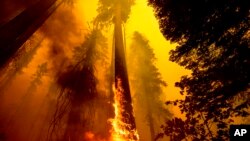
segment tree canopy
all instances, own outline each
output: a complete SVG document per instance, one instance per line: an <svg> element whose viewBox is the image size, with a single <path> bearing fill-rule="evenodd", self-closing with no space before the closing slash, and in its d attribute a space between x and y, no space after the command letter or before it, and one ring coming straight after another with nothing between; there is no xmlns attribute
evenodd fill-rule
<svg viewBox="0 0 250 141"><path fill-rule="evenodd" d="M147 124L149 128L151 136L151 141L153 141L158 130L159 132L161 122L172 116L169 110L164 107L163 103L160 99L160 97L163 93L163 89L167 84L163 80L159 71L155 64L156 60L155 55L152 48L150 47L149 42L142 34L138 32L134 32L133 37L132 43L130 47L129 62L128 67L132 90L132 95L134 94L135 113L137 113L135 116L138 122L142 122ZM145 127L142 129L138 128L139 134L143 129L145 132ZM141 140L146 137L142 135Z"/></svg>
<svg viewBox="0 0 250 141"><path fill-rule="evenodd" d="M81 45L74 48L72 65L71 63L65 70L61 70L58 74L56 82L57 82L59 90L57 100L56 108L53 116L51 122L49 129L50 134L46 137L50 140L58 137L54 136L61 131L64 131L63 135L59 138L63 138L60 140L68 140L69 136L73 140L77 141L79 140L83 140L85 132L94 130L94 120L99 121L104 124L97 123L100 129L106 128L105 121L107 121L109 117L101 112L98 113L104 115L95 117L97 106L102 106L101 110L105 112L110 105L106 104L108 99L104 96L101 96L97 87L99 80L96 73L99 64L103 64L102 65L103 70L107 65L107 40L100 30L94 28L85 36L85 40ZM106 135L107 129L103 130L104 131L99 131L101 135Z"/></svg>
<svg viewBox="0 0 250 141"><path fill-rule="evenodd" d="M198 123L202 120L203 122L199 124L193 124L199 136L194 137L193 139L201 139L205 136L208 139L224 139L228 137L228 124L232 122L232 118L238 116L245 117L250 114L246 111L249 107L250 65L249 29L250 25L250 6L247 1L225 0L218 1L212 0L189 1L179 0L149 0L149 4L155 8L155 14L159 21L161 30L166 39L179 44L176 48L170 52L170 60L188 69L192 70L191 76L183 76L180 81L175 84L181 89L181 94L185 94L185 99L173 102L179 105L181 111L186 113L188 124L193 120ZM217 128L216 133L209 132L212 128ZM204 132L198 128L205 128ZM210 123L217 126L209 126Z"/></svg>
<svg viewBox="0 0 250 141"><path fill-rule="evenodd" d="M98 14L96 18L95 17L95 22L103 24L109 24L113 22L114 22L115 15L117 11L115 10L120 9L121 9L121 20L124 22L126 22L129 16L131 10L131 6L133 5L135 0L99 0L99 4L98 9L97 8Z"/></svg>

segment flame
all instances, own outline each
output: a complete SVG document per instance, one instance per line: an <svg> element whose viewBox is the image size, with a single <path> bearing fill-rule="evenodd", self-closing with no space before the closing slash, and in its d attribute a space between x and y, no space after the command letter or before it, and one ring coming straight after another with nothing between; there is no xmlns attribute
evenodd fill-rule
<svg viewBox="0 0 250 141"><path fill-rule="evenodd" d="M121 79L118 78L118 82L117 87L116 89L114 83L112 87L115 94L114 95L114 104L113 104L115 111L115 115L114 119L109 120L111 121L112 128L111 133L111 137L110 141L137 141L139 140L139 136L136 130L127 130L130 129L131 125L123 122L125 120L123 120L124 118L121 113L125 111L124 110L122 103L121 105L121 102L123 99L124 91L121 84Z"/></svg>
<svg viewBox="0 0 250 141"><path fill-rule="evenodd" d="M126 112L125 111L123 104L123 101L124 91L121 84L121 79L118 79L117 88L115 88L115 84L112 85L112 86L114 93L114 102L113 104L115 112L115 116L113 119L109 119L108 122L110 122L112 126L110 133L111 134L108 140L104 139L101 139L96 136L95 135L94 133L90 132L86 132L84 136L86 141L137 141L139 140L139 136L136 130L128 130L131 129L131 125L123 122L125 117L122 116L122 113Z"/></svg>

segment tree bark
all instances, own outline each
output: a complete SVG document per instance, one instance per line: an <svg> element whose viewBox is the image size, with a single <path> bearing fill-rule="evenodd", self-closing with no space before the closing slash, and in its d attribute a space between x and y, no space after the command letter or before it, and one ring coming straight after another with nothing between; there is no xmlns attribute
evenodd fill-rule
<svg viewBox="0 0 250 141"><path fill-rule="evenodd" d="M42 25L45 21L56 9L59 5L60 4L56 4L57 0L41 0L26 9L21 13L17 16L5 24L0 26L0 67L3 67L8 61L17 51L24 42Z"/></svg>
<svg viewBox="0 0 250 141"><path fill-rule="evenodd" d="M128 76L125 58L125 53L123 40L122 29L121 10L121 5L120 7L118 3L117 8L115 19L115 35L114 33L115 39L115 84L116 90L118 87L118 81L121 80L121 87L123 88L124 92L122 97L120 101L119 101L122 106L123 106L124 110L122 110L122 117L124 117L123 120L124 123L131 125L128 130L134 130L136 129L134 116L133 115L133 111L132 102L129 85Z"/></svg>

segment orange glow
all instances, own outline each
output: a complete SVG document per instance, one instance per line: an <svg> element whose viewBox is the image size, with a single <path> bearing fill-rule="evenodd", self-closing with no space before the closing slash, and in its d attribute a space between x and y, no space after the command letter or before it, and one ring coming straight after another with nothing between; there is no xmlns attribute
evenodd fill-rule
<svg viewBox="0 0 250 141"><path fill-rule="evenodd" d="M94 139L94 134L91 132L86 132L85 135L85 139L90 140Z"/></svg>
<svg viewBox="0 0 250 141"><path fill-rule="evenodd" d="M166 40L160 31L158 22L154 14L153 8L147 5L147 0L135 0L135 4L131 8L131 12L128 21L124 24L125 29L126 47L127 51L129 51L129 46L131 42L131 38L134 32L137 31L143 34L149 41L150 46L154 49L154 52L157 59L156 65L160 72L164 80L168 83L168 87L164 88L165 97L161 97L163 101L170 100L174 100L177 98L183 98L179 93L179 89L174 86L175 82L179 81L181 76L185 75L190 74L190 71L184 68L173 62L169 61L169 51L175 48L177 44L173 44ZM98 5L98 0L93 0L89 1L85 0L79 0L76 6L76 11L78 11L77 15L78 19L84 19L83 22L90 23L94 18L97 14L96 10ZM109 41L112 42L112 30L110 30ZM172 111L178 111L176 108ZM181 113L174 113L179 115ZM110 42L109 45L113 45Z"/></svg>
<svg viewBox="0 0 250 141"><path fill-rule="evenodd" d="M108 141L104 139L97 138L94 133L90 132L86 132L84 135L84 141Z"/></svg>
<svg viewBox="0 0 250 141"><path fill-rule="evenodd" d="M85 34L89 31L89 25L91 29L91 22L97 14L98 0L76 0L76 3L71 7L66 4L62 4L50 17L36 33L44 38L40 45L34 57L27 66L22 69L22 73L18 74L6 91L3 99L2 108L7 110L6 119L10 117L13 112L20 104L21 99L25 93L27 88L30 84L33 75L36 71L39 64L46 62L48 62L48 73L42 80L43 82L32 99L32 109L41 109L40 111L36 110L30 110L33 112L22 111L23 119L19 118L16 119L17 125L13 124L12 126L16 126L15 129L16 129L7 134L13 134L17 129L20 133L13 136L10 136L8 140L16 140L15 136L20 140L29 140L22 136L26 134L32 134L34 141L40 134L45 137L47 132L41 132L39 128L44 126L48 126L49 122L47 124L48 119L43 119L47 113L53 113L53 104L48 104L55 99L55 94L50 92L50 97L47 96L51 85L56 77L56 72L67 68L60 64L66 64L71 61L72 53L73 48L80 45L84 39ZM168 60L169 56L168 54L170 50L175 48L176 44L172 44L164 38L159 29L158 23L155 17L154 18L153 8L147 6L147 0L135 0L135 5L133 5L128 20L124 25L125 28L126 48L129 52L130 40L135 30L143 34L149 41L150 46L153 48L157 60L156 65L162 75L164 80L168 83L168 87L164 88L164 93L162 99L163 103L166 100L173 100L181 97L178 95L179 89L174 86L174 82L179 81L181 75L189 74L190 72L176 64ZM100 139L97 133L92 132L80 133L85 137L85 141L134 141L139 139L138 131L140 134L140 139L144 141L144 138L148 138L148 132L145 123L137 125L137 132L125 129L131 125L127 125L123 122L121 114L122 107L119 103L120 96L122 95L123 89L119 86L117 90L113 85L113 91L115 92L113 105L115 110L115 117L109 120L109 122L112 126L109 139ZM110 48L110 54L113 38L113 29L109 28L106 32ZM28 127L33 127L28 130L33 130L35 131L25 134L26 130L22 130L23 126ZM181 115L176 106L173 110L174 114ZM101 72L105 70L100 67L98 74L104 76ZM38 119L33 119L36 112L39 118ZM103 83L99 83L99 87L104 86ZM133 139L134 135L138 139ZM142 134L140 131L142 129Z"/></svg>
<svg viewBox="0 0 250 141"><path fill-rule="evenodd" d="M124 120L121 114L121 111L124 110L122 106L119 101L120 101L124 91L122 87L121 86L121 81L122 80L118 79L117 90L113 84L113 90L115 94L114 95L114 104L113 104L115 111L115 118L110 120L112 125L111 137L110 141L135 141L139 140L139 136L136 130L129 131L126 129L130 129L128 127L132 126L131 125L124 123L123 120Z"/></svg>

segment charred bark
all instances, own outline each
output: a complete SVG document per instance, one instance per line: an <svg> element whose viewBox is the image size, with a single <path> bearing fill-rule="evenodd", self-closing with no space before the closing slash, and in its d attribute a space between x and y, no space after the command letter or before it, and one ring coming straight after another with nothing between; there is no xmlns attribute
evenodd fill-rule
<svg viewBox="0 0 250 141"><path fill-rule="evenodd" d="M120 104L122 105L124 109L121 114L124 118L122 119L124 120L123 122L128 124L131 125L128 130L134 130L136 129L135 120L133 114L132 100L131 97L129 85L128 76L125 58L125 52L123 40L122 29L121 10L121 6L118 5L117 8L115 20L115 35L114 33L115 39L115 84L116 90L118 87L118 81L121 80L121 87L122 87L124 91L123 95L124 94L121 98Z"/></svg>

